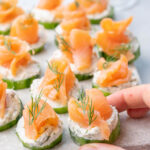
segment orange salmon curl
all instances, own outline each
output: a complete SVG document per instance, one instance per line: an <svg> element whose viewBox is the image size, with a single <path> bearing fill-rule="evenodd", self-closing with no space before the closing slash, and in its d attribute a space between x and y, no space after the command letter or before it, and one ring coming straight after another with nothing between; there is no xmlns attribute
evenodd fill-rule
<svg viewBox="0 0 150 150"><path fill-rule="evenodd" d="M35 102L31 102L31 101L26 105L23 111L24 125L26 138L27 136L30 139L36 140L48 127L54 127L54 128L58 126L59 120L58 116L49 104L40 99L38 104L37 107L36 107L34 116L38 116L32 121L33 117L30 112L31 110L31 112L34 111L33 109L32 111L32 106L33 106ZM40 112L39 116L38 113L38 112ZM42 110L41 112L39 111ZM43 110L42 108L43 106ZM29 110L30 108L30 111Z"/></svg>
<svg viewBox="0 0 150 150"><path fill-rule="evenodd" d="M97 84L101 86L101 87L105 87L118 86L129 81L131 78L132 73L131 72L128 67L128 62L127 58L123 55L121 55L121 57L118 61L114 62L106 62L105 59L101 59L99 60L97 65L98 69L99 70L101 71L99 76L97 80ZM105 65L105 69L104 67Z"/></svg>
<svg viewBox="0 0 150 150"><path fill-rule="evenodd" d="M24 11L20 8L17 6L16 5L18 1L14 0L2 0L0 3L0 23L8 23L12 22L15 18L24 13Z"/></svg>
<svg viewBox="0 0 150 150"><path fill-rule="evenodd" d="M29 53L28 52L29 47L27 43L22 41L17 38L12 37L8 36L0 36L0 65L2 66L10 69L13 76L16 76L18 70L21 66L25 66L31 61L31 57Z"/></svg>
<svg viewBox="0 0 150 150"><path fill-rule="evenodd" d="M39 90L43 90L43 92L44 96L51 100L52 100L59 103L63 105L67 105L69 97L69 93L70 91L73 87L75 83L76 78L75 77L74 73L72 72L68 61L65 57L62 56L58 58L54 58L49 61L49 65L47 69L41 84L39 88Z"/></svg>
<svg viewBox="0 0 150 150"><path fill-rule="evenodd" d="M108 4L108 0L77 0L77 1L81 7L85 10L87 14L90 14L101 13L107 8Z"/></svg>
<svg viewBox="0 0 150 150"><path fill-rule="evenodd" d="M98 126L100 130L100 131L105 139L109 139L110 134L110 130L108 125L106 121L106 120L110 118L112 114L112 109L110 105L108 103L106 99L100 90L96 89L90 89L85 91L86 94L85 99L85 103L87 103L86 107L84 111L83 110L79 105L83 105L82 104L80 100L79 101L74 98L71 98L68 105L68 110L70 119L79 124L81 127L86 128L92 128ZM96 117L96 118L89 126L89 122L88 111L90 110L90 106L91 102L92 100L92 106L94 109L94 114L92 119Z"/></svg>
<svg viewBox="0 0 150 150"><path fill-rule="evenodd" d="M2 77L0 74L0 118L3 118L5 114L6 104L6 94L7 84L6 83L2 81Z"/></svg>
<svg viewBox="0 0 150 150"><path fill-rule="evenodd" d="M38 40L38 24L37 20L35 20L33 16L31 15L33 14L25 14L23 15L22 15L16 18L13 23L11 29L10 35L13 36L18 37L18 38L27 42L31 44L36 43Z"/></svg>
<svg viewBox="0 0 150 150"><path fill-rule="evenodd" d="M62 0L40 0L37 6L37 8L49 10L49 11L52 10L56 9L62 2Z"/></svg>

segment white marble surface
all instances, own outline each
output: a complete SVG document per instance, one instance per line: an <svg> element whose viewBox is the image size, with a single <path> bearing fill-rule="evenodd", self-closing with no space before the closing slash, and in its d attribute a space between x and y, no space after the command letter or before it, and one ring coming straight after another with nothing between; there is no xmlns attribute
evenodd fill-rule
<svg viewBox="0 0 150 150"><path fill-rule="evenodd" d="M131 9L118 12L116 12L116 19L118 20L126 18L130 16L130 15L134 16L134 20L130 28L130 29L138 38L140 42L141 46L141 51L142 53L140 58L136 63L136 65L140 74L143 83L149 83L150 81L149 74L150 76L150 68L149 70L150 58L149 46L150 40L150 30L149 32L150 23L149 19L150 15L150 11L149 7L150 5L150 1L148 0L141 0L135 7ZM127 149L138 150L142 149L143 150L148 150L150 149L149 144L150 146L150 120L148 116L142 119L138 120L132 119L127 117L126 113L122 113L124 114L121 114L121 135L117 142L114 144L119 145L120 145L124 147L127 147ZM6 131L0 133L0 150L25 150L25 149L22 145L17 138L15 134L15 127L12 128ZM46 67L46 61L50 57L52 53L56 48L54 44L54 33L55 32L52 31L48 32L49 38L51 40L47 45L45 51L33 57L38 60L42 68L42 74L43 74ZM54 150L70 150L68 149L77 150L78 146L73 143L68 133L66 121L66 115L61 115L61 119L63 119L65 131L64 129L64 135L62 143L52 149ZM33 8L34 4L38 1L36 0L19 0L19 4L29 11L30 8ZM30 96L29 91L28 89L24 90L16 91L22 100L24 104L28 101L30 100ZM140 146L145 146L143 147Z"/></svg>

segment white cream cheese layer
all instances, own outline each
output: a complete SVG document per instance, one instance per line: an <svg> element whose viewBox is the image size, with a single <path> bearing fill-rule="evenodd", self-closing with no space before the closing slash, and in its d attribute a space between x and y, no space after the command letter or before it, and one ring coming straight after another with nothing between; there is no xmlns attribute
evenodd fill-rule
<svg viewBox="0 0 150 150"><path fill-rule="evenodd" d="M17 120L15 119L19 116L21 108L21 104L19 99L15 92L12 90L6 90L6 108L4 118L0 118L0 126L2 126L9 123L10 122L14 120Z"/></svg>
<svg viewBox="0 0 150 150"><path fill-rule="evenodd" d="M106 8L107 9L102 12L103 13L98 13L87 15L88 19L95 19L96 20L101 19L108 16L109 15L111 10L111 6L109 4L108 7Z"/></svg>
<svg viewBox="0 0 150 150"><path fill-rule="evenodd" d="M25 136L24 122L24 118L22 117L19 121L17 125L16 131L19 136L23 142L29 144L31 146L40 147L38 148L43 147L49 145L54 141L61 135L63 131L62 127L62 123L60 121L58 127L55 128L51 126L49 126L45 132L37 139L36 140L30 139L29 138Z"/></svg>
<svg viewBox="0 0 150 150"><path fill-rule="evenodd" d="M35 10L34 8L32 12L36 20L37 18L38 21L45 22L50 22L48 23L54 22L58 22L61 20L56 19L54 14L53 11L44 10L44 9L35 8Z"/></svg>
<svg viewBox="0 0 150 150"><path fill-rule="evenodd" d="M38 96L40 94L39 87L43 79L43 78L39 79L35 79L31 85L30 90L32 97L34 98ZM47 98L43 95L42 94L42 99L46 101L47 101L47 102L51 107L56 108L64 107L64 105L63 105L58 102ZM78 94L79 88L80 88L77 80L76 81L74 87L72 89L69 94L71 96L76 96Z"/></svg>
<svg viewBox="0 0 150 150"><path fill-rule="evenodd" d="M137 71L136 69L132 68L131 71L132 71L132 75L130 81L126 83L124 83L118 86L108 87L98 87L102 90L110 93L113 93L123 89L135 86L140 84L140 82ZM93 82L94 85L97 85L97 80L101 73L101 71L96 72L94 73Z"/></svg>
<svg viewBox="0 0 150 150"><path fill-rule="evenodd" d="M60 35L62 35L63 34L63 30L61 26L62 25L58 25L55 30L56 33Z"/></svg>
<svg viewBox="0 0 150 150"><path fill-rule="evenodd" d="M85 70L81 71L79 71L75 65L76 64L70 64L71 70L76 74L93 74L93 73L95 70L97 63L98 59L96 54L94 53L93 52L92 63L91 67ZM83 59L83 61L84 61L84 60Z"/></svg>
<svg viewBox="0 0 150 150"><path fill-rule="evenodd" d="M29 44L31 48L32 50L33 48L33 50L41 47L44 46L44 45L47 41L47 33L43 26L39 25L39 38L37 42L38 43L30 44Z"/></svg>
<svg viewBox="0 0 150 150"><path fill-rule="evenodd" d="M9 30L11 26L11 23L6 23L4 24L0 23L0 31L1 31L5 32Z"/></svg>
<svg viewBox="0 0 150 150"><path fill-rule="evenodd" d="M68 125L69 123L69 129L73 132L75 136L81 137L85 139L94 140L104 140L104 138L100 132L99 127L88 128L84 128L80 127L77 123L73 121L69 118ZM112 113L111 117L107 120L107 122L111 131L111 132L116 128L118 121L118 112L115 107L112 107L113 112Z"/></svg>
<svg viewBox="0 0 150 150"><path fill-rule="evenodd" d="M3 77L5 79L17 81L27 79L39 74L40 74L40 68L37 62L34 61L30 62L27 66L23 66L18 69L16 76L13 76L10 70L10 69L0 66L0 73Z"/></svg>

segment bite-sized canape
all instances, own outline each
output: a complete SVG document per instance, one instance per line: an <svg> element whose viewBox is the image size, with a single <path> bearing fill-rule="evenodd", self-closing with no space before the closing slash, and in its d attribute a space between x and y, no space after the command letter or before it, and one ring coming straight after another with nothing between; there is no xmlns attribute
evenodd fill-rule
<svg viewBox="0 0 150 150"><path fill-rule="evenodd" d="M14 19L20 15L21 15L25 12L22 9L17 6L18 1L16 0L1 0L0 3L0 34L7 35L9 34L11 25Z"/></svg>
<svg viewBox="0 0 150 150"><path fill-rule="evenodd" d="M63 15L63 11L64 7L62 5L62 0L39 0L39 2L36 8L33 9L32 13L33 13L35 18L39 21L39 23L45 27L47 29L54 29L60 22L61 20L62 22Z"/></svg>
<svg viewBox="0 0 150 150"><path fill-rule="evenodd" d="M20 100L16 94L13 90L7 90L6 87L7 89L7 85L4 81L3 83L1 76L0 78L0 132L9 128L10 128L16 124L19 119L22 115L22 108L23 110L22 104Z"/></svg>
<svg viewBox="0 0 150 150"><path fill-rule="evenodd" d="M78 83L73 72L71 70L68 60L61 55L60 56L54 57L51 58L48 64L48 67L43 78L34 80L31 86L31 94L34 98L42 89L43 93L42 99L47 101L53 108L56 112L60 114L65 113L68 111L68 101L70 97L71 96L76 95L76 94L78 91Z"/></svg>
<svg viewBox="0 0 150 150"><path fill-rule="evenodd" d="M137 39L127 28L130 24L131 23L133 18L131 17L127 19L122 21L117 22L112 20L112 19L107 18L102 20L101 25L103 31L97 33L96 39L96 43L99 49L99 54L106 59L108 58L106 57L112 57L118 59L120 58L121 54L125 55L130 63L131 63L137 59L140 55L140 47L139 43Z"/></svg>
<svg viewBox="0 0 150 150"><path fill-rule="evenodd" d="M114 11L112 6L110 6L109 0L76 0L76 1L80 7L82 7L85 11L87 15L88 19L90 19L91 23L94 24L99 24L99 23L102 19L107 17L109 18L113 18L114 16Z"/></svg>
<svg viewBox="0 0 150 150"><path fill-rule="evenodd" d="M65 54L65 56L70 62L70 64L71 68L75 75L78 80L81 81L91 79L93 76L93 72L94 72L96 67L97 57L96 53L93 52L93 40L90 35L88 31L83 30L79 29L73 29L70 33L70 35L67 43L66 44L66 49L62 49L63 52L64 50L63 54Z"/></svg>
<svg viewBox="0 0 150 150"><path fill-rule="evenodd" d="M103 58L100 58L100 59L97 64L97 72L94 73L93 82L93 87L98 88L103 92L105 96L111 95L110 94L120 90L123 89L138 85L139 83L140 85L140 81L138 75L138 74L135 68L131 67L130 69L128 66L128 62L127 58L123 55L121 55L120 59L114 62L115 61L107 61Z"/></svg>
<svg viewBox="0 0 150 150"><path fill-rule="evenodd" d="M61 142L62 138L62 134L63 130L62 128L62 124L57 115L50 105L45 101L44 102L41 98L41 93L39 96L34 99L31 100L25 107L23 111L23 115L17 124L16 133L19 139L25 147L26 147L33 150L43 150L51 148Z"/></svg>
<svg viewBox="0 0 150 150"><path fill-rule="evenodd" d="M83 145L87 143L113 143L118 137L120 133L120 123L119 119L118 112L115 107L110 106L102 92L98 89L87 89L86 92L82 91L80 96L78 100L74 98L70 98L68 106L69 118L69 123L68 121L70 134L74 142L80 145Z"/></svg>
<svg viewBox="0 0 150 150"><path fill-rule="evenodd" d="M39 77L40 73L40 68L38 64L35 60L33 60L28 52L29 49L31 49L27 43L15 37L7 36L2 36L1 34L0 39L0 74L2 74L3 78L3 79L7 84L8 88L17 89L19 89L28 88L32 82L35 78Z"/></svg>
<svg viewBox="0 0 150 150"><path fill-rule="evenodd" d="M63 14L64 14L63 19L63 20L59 26L57 26L56 30L55 28L56 34L56 45L60 44L59 45L61 50L62 49L63 50L67 48L67 46L65 42L68 42L68 39L70 35L71 30L73 29L77 29L90 30L90 22L87 17L85 12L82 8L77 5L79 4L75 2L77 1L70 3L67 5L65 7Z"/></svg>
<svg viewBox="0 0 150 150"><path fill-rule="evenodd" d="M31 50L28 51L32 54L35 54L39 52L44 49L44 46L46 42L46 33L44 28L42 28L44 27L40 25L39 26L37 21L33 16L33 15L29 13L30 14L25 14L20 16L16 18L12 24L11 28L10 33L11 36L18 37L20 39L25 41L30 45L31 49Z"/></svg>

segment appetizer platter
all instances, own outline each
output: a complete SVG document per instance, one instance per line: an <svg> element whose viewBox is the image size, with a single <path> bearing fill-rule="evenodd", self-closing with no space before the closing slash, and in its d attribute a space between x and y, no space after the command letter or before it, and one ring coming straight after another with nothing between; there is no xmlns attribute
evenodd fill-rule
<svg viewBox="0 0 150 150"><path fill-rule="evenodd" d="M123 89L141 84L141 81L138 72L133 63L140 56L140 45L138 41L127 28L132 21L133 17L123 20L117 21L110 19L114 17L114 11L108 0L93 1L79 0L69 2L65 4L62 0L50 0L39 0L38 2L29 13L24 11L9 24L9 35L0 35L0 141L0 145L4 147L4 150L12 149L27 150L25 149L40 150L50 149L57 150L65 150L69 147L73 150L78 150L80 145L88 143L111 143L125 147L133 147L146 145L149 144L138 136L136 142L130 138L131 135L136 136L136 134L143 134L141 129L142 119L138 124L134 130L134 123L132 119L127 118L126 112L119 114L116 108L108 104L106 96ZM13 7L18 8L16 0L1 0L10 5L7 9ZM144 122L148 122L147 118L143 118ZM145 133L150 131L148 127ZM8 139L10 144L6 144Z"/></svg>

